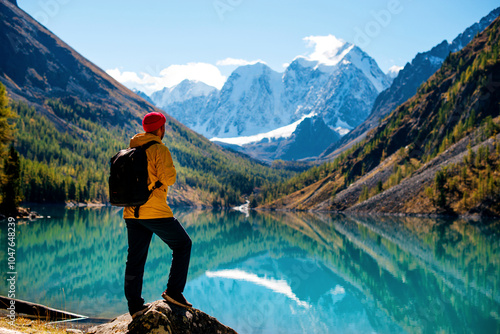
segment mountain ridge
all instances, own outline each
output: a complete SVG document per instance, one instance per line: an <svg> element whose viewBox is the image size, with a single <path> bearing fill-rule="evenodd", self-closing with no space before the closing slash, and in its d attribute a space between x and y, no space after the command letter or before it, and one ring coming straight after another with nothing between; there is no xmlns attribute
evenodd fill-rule
<svg viewBox="0 0 500 334"><path fill-rule="evenodd" d="M195 81L186 79L174 86L169 88L167 87L159 91L152 93L150 98L154 104L160 108L164 109L168 107L168 105L178 102L182 102L190 99L196 97L203 96L207 96L218 89L208 85L200 81Z"/></svg>
<svg viewBox="0 0 500 334"><path fill-rule="evenodd" d="M219 138L210 139L224 147L243 153L261 161L271 162L276 160L295 161L305 161L311 159L322 152L333 142L339 140L340 135L325 124L322 118L315 115L309 117L305 117L300 121L295 122L288 126L271 131L265 137L262 133L263 138L259 140L260 135L248 137L254 140L247 142L238 142L239 139L246 139L247 137L230 138L227 142ZM292 125L296 125L295 129L291 130ZM279 134L278 131L284 131ZM284 133L288 131L292 133Z"/></svg>
<svg viewBox="0 0 500 334"><path fill-rule="evenodd" d="M375 61L355 45L343 42L337 53L324 61L307 59L301 56L296 57L281 74L263 63L240 66L233 71L220 91L207 95L206 99L196 97L178 103L158 104L182 123L208 138L225 138L254 135L270 131L292 123L314 110L332 128L342 127L353 128L367 116L372 104L379 92L389 85L390 80L378 67ZM357 94L348 93L351 86L356 86Z"/></svg>
<svg viewBox="0 0 500 334"><path fill-rule="evenodd" d="M107 202L107 174L110 157L120 149L125 148L134 134L142 131L142 118L146 113L160 110L122 85L58 38L23 11L6 0L0 0L0 58L0 82L6 85L13 109L20 115L14 122L18 129L14 143L21 156L21 194L26 201L37 202L92 201ZM278 171L223 149L178 122L167 114L166 131L164 140L172 153L178 172L177 182L169 193L169 204L174 205L217 206L230 206L244 202L243 196L250 195L254 187L279 179L290 172ZM212 175L224 175L216 179Z"/></svg>
<svg viewBox="0 0 500 334"><path fill-rule="evenodd" d="M261 199L267 199L263 208L311 210L329 210L362 213L467 214L500 215L500 166L499 162L500 146L500 92L498 88L500 68L500 16L485 30L460 51L449 55L441 67L430 79L420 86L416 94L406 102L398 107L367 135L365 139L340 155L336 160L317 167L273 188L264 190ZM271 197L279 198L272 202Z"/></svg>
<svg viewBox="0 0 500 334"><path fill-rule="evenodd" d="M4 26L4 33L0 35L0 44L7 46L0 49L0 56L2 60L2 66L0 70L0 77L13 99L26 101L48 117L57 124L60 129L71 129L67 124L48 110L41 101L46 94L56 99L71 94L82 94L94 104L101 105L105 108L118 109L116 105L108 105L111 90L120 97L127 112L122 112L118 115L106 115L111 117L116 116L122 121L130 117L139 117L141 108L148 111L156 110L154 106L139 98L120 83L78 53L61 40L53 37L52 33L10 2L4 1L2 13L13 18L13 23ZM72 72L82 72L81 76L77 79L70 74ZM38 61L30 63L30 59L39 59ZM48 56L48 62L42 62ZM52 49L54 53L49 52L48 48ZM32 66L38 66L37 70ZM98 90L98 86L104 89ZM10 13L5 11L10 9Z"/></svg>
<svg viewBox="0 0 500 334"><path fill-rule="evenodd" d="M441 64L450 52L457 52L472 40L475 35L483 30L500 15L500 7L493 10L479 21L473 24L467 28L461 33L450 43L445 40L433 47L429 51L418 53L411 62L407 63L392 82L391 86L379 94L374 102L372 110L366 120L341 139L339 142L335 143L324 152L320 158L324 160L330 159L338 155L342 151L350 147L364 138L369 130L377 126L380 119L389 113L416 93L418 87L440 68Z"/></svg>

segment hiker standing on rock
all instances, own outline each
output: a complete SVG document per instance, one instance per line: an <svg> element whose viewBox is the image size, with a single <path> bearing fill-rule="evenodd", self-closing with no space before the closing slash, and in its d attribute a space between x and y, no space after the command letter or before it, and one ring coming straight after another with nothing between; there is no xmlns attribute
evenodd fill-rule
<svg viewBox="0 0 500 334"><path fill-rule="evenodd" d="M185 230L174 216L166 200L168 188L176 182L176 170L169 150L162 142L165 132L166 117L162 113L152 112L144 116L142 123L145 133L139 133L130 139L130 148L141 146L153 141L155 143L146 149L148 165L148 187L153 190L147 202L139 207L125 207L123 215L126 223L128 234L128 253L125 274L125 293L130 314L134 317L140 314L147 309L142 296L143 275L149 247L153 233L160 237L173 251L171 267L166 289L162 294L163 298L169 302L185 307L191 307L182 294L187 278L192 242Z"/></svg>

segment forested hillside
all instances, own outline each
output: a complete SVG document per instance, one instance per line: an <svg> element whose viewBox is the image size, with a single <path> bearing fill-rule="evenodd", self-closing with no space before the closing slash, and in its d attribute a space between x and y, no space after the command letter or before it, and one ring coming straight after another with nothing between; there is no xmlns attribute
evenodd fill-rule
<svg viewBox="0 0 500 334"><path fill-rule="evenodd" d="M0 0L0 82L6 86L12 108L19 116L13 120L15 129L14 146L21 156L20 196L24 201L33 202L95 201L107 202L107 181L110 157L117 151L128 146L129 140L135 133L142 132L141 119L146 113L159 110L117 82L66 44L12 3ZM178 180L169 194L169 202L174 205L225 206L240 204L258 187L281 180L291 173L278 171L221 148L185 127L167 115L167 132L163 141L170 148L178 173Z"/></svg>
<svg viewBox="0 0 500 334"><path fill-rule="evenodd" d="M332 210L356 212L457 213L474 213L500 215L500 163L499 125L500 105L500 19L497 19L460 52L450 54L441 67L429 80L420 87L416 95L398 108L382 121L380 125L368 134L366 139L344 153L334 161L312 169L277 186L269 188L262 192L261 203L270 208L282 208Z"/></svg>
<svg viewBox="0 0 500 334"><path fill-rule="evenodd" d="M71 201L82 202L91 201L104 202L108 201L107 184L110 157L120 149L125 148L134 132L122 126L111 126L107 128L92 121L93 116L85 119L71 107L58 100L47 100L47 105L78 131L75 135L68 131L59 131L48 118L23 102L12 101L11 108L19 116L14 119L15 137L15 147L21 155L21 172L20 195L23 200L29 202L60 202ZM286 174L240 157L235 154L225 151L189 131L183 132L181 126L172 123L163 141L170 147L178 172L177 184L172 188L171 201L172 205L192 205L219 206L235 205L244 201L243 196L251 195L254 188L277 180ZM86 109L76 107L83 114ZM179 133L181 138L176 138Z"/></svg>

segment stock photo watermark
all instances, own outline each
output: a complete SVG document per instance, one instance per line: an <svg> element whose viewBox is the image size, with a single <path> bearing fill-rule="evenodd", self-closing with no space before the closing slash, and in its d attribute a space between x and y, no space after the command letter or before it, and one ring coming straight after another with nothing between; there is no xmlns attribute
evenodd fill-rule
<svg viewBox="0 0 500 334"><path fill-rule="evenodd" d="M8 225L7 238L7 279L8 293L7 297L11 298L9 307L7 309L8 313L7 317L11 320L8 324L14 325L16 318L16 308L15 304L16 290L17 273L16 268L16 224L15 218L9 216L7 227Z"/></svg>
<svg viewBox="0 0 500 334"><path fill-rule="evenodd" d="M212 4L214 9L218 16L221 21L224 21L226 13L231 12L238 7L243 3L243 0L214 0Z"/></svg>
<svg viewBox="0 0 500 334"><path fill-rule="evenodd" d="M40 10L35 13L33 17L41 24L45 26L49 23L50 19L56 17L60 12L62 7L63 7L73 0L39 0L38 3Z"/></svg>
<svg viewBox="0 0 500 334"><path fill-rule="evenodd" d="M389 0L385 8L378 10L371 10L369 15L373 18L361 27L357 26L354 27L355 36L354 34L354 44L359 47L363 48L369 45L373 39L380 35L384 28L386 28L391 22L394 16L400 14L404 9L404 8L400 0Z"/></svg>

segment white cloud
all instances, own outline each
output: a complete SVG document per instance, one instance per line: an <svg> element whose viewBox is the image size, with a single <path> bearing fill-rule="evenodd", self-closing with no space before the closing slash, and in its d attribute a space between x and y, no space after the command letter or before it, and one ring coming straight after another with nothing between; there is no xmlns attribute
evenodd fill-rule
<svg viewBox="0 0 500 334"><path fill-rule="evenodd" d="M228 58L221 60L217 61L216 65L219 66L239 66L252 65L258 63L264 63L265 65L265 62L259 59L260 60L249 61L242 59L237 59L228 57Z"/></svg>
<svg viewBox="0 0 500 334"><path fill-rule="evenodd" d="M236 269L224 269L226 270L212 271L206 271L205 274L208 277L224 278L228 279L244 281L258 285L266 288L275 292L283 295L295 301L298 305L306 308L310 308L311 306L308 302L300 300L293 292L291 287L287 281L283 280L278 280L271 278L264 277L260 277L253 273L249 273L242 270Z"/></svg>
<svg viewBox="0 0 500 334"><path fill-rule="evenodd" d="M397 75L403 68L403 66L393 65L392 65L387 72L388 74L391 73L395 73Z"/></svg>
<svg viewBox="0 0 500 334"><path fill-rule="evenodd" d="M345 41L332 35L325 36L309 36L302 39L307 43L307 47L314 48L314 51L306 57L309 60L318 61L321 63L329 65L334 65L338 64L347 53L352 49L353 45L351 45Z"/></svg>
<svg viewBox="0 0 500 334"><path fill-rule="evenodd" d="M141 78L134 72L130 72L124 71L126 72L122 72L117 68L113 69L111 69L106 71L107 75L108 74L118 81L122 83L141 83Z"/></svg>
<svg viewBox="0 0 500 334"><path fill-rule="evenodd" d="M398 75L399 71L403 69L405 67L401 66L393 65L388 70L387 75L388 75L393 78L394 78Z"/></svg>
<svg viewBox="0 0 500 334"><path fill-rule="evenodd" d="M108 74L121 83L128 87L137 89L149 94L167 87L171 87L176 85L186 79L200 81L217 88L221 89L227 78L221 74L220 70L214 65L206 63L201 63L190 63L183 65L172 65L160 71L159 75L153 75L142 72L138 74L134 72L122 71L118 68L106 70Z"/></svg>

